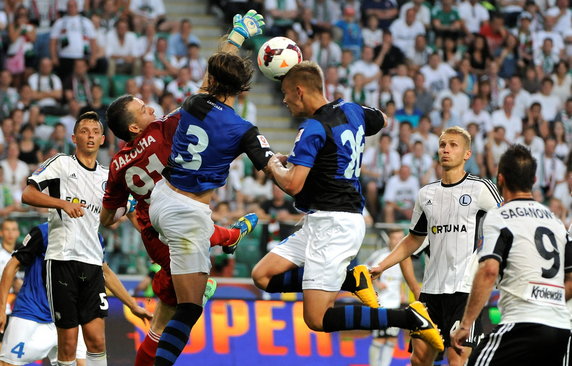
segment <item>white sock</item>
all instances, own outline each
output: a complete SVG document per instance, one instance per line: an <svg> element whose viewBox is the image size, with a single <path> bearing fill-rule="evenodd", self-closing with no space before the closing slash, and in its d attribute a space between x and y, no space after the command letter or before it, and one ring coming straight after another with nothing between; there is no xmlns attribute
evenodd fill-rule
<svg viewBox="0 0 572 366"><path fill-rule="evenodd" d="M391 342L387 341L386 343L382 345L380 352L379 360L378 365L381 366L389 366L391 363L393 358L394 348L395 346L393 342Z"/></svg>
<svg viewBox="0 0 572 366"><path fill-rule="evenodd" d="M86 366L107 366L107 363L106 352L96 353L90 353L89 350L86 354Z"/></svg>
<svg viewBox="0 0 572 366"><path fill-rule="evenodd" d="M382 344L375 342L372 341L369 348L369 365L372 366L378 366L378 364L380 356Z"/></svg>
<svg viewBox="0 0 572 366"><path fill-rule="evenodd" d="M77 365L75 360L71 361L62 361L58 360L57 362L57 366L75 366Z"/></svg>

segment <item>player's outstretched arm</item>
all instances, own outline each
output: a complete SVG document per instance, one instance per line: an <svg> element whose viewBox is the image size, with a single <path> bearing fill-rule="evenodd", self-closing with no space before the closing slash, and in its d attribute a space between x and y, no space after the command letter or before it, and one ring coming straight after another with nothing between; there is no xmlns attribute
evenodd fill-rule
<svg viewBox="0 0 572 366"><path fill-rule="evenodd" d="M399 263L403 276L408 286L414 295L415 300L418 300L419 298L421 288L415 276L413 265L411 257L407 257Z"/></svg>
<svg viewBox="0 0 572 366"><path fill-rule="evenodd" d="M490 258L485 260L479 264L479 267L473 281L471 292L468 299L464 314L458 328L453 332L451 332L451 345L456 352L460 355L462 353L464 341L468 338L471 325L478 316L490 297L490 296L499 273L500 263L495 259Z"/></svg>
<svg viewBox="0 0 572 366"><path fill-rule="evenodd" d="M129 195L126 206L115 209L108 209L103 206L100 216L100 222L103 226L108 227L113 225L123 218L124 215L128 215L134 211L136 206L137 202L132 195ZM139 230L139 225L134 224L135 228ZM133 224L133 220L129 217L128 217L131 221Z"/></svg>
<svg viewBox="0 0 572 366"><path fill-rule="evenodd" d="M269 160L267 165L268 171L278 186L285 192L293 196L300 192L311 169L311 168L300 165L291 164L286 162L287 157L281 154L274 154Z"/></svg>
<svg viewBox="0 0 572 366"><path fill-rule="evenodd" d="M242 45L245 40L257 35L261 35L263 32L263 27L265 24L263 16L255 11L251 9L245 15L237 14L233 17L233 28L229 34L222 42L220 46L220 51L233 54L237 54ZM204 91L208 85L208 81L209 75L206 71L200 90Z"/></svg>
<svg viewBox="0 0 572 366"><path fill-rule="evenodd" d="M144 320L147 319L152 319L153 315L149 312L137 304L134 298L130 296L130 295L121 282L117 276L105 262L102 266L105 282L105 286L124 304L129 308L134 315Z"/></svg>
<svg viewBox="0 0 572 366"><path fill-rule="evenodd" d="M422 244L424 240L425 236L418 236L410 233L403 238L385 259L376 266L371 268L370 272L373 278L378 278L382 272L396 264L411 256Z"/></svg>
<svg viewBox="0 0 572 366"><path fill-rule="evenodd" d="M13 256L7 263L2 274L0 281L0 333L3 333L6 325L6 314L4 310L6 307L7 300L10 289L14 281L15 276L20 267L20 261Z"/></svg>

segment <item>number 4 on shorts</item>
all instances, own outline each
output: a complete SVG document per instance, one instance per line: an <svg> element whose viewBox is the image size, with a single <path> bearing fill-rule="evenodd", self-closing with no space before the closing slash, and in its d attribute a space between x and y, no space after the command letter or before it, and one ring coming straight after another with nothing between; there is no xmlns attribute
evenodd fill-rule
<svg viewBox="0 0 572 366"><path fill-rule="evenodd" d="M21 357L25 354L24 351L25 342L20 342L11 349L11 353L16 354L18 358L23 358Z"/></svg>

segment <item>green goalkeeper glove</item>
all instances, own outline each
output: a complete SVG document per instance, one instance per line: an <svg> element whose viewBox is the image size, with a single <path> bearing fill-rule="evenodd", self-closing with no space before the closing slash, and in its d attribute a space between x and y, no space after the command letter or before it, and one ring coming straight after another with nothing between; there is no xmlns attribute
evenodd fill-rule
<svg viewBox="0 0 572 366"><path fill-rule="evenodd" d="M262 15L251 9L243 16L237 13L233 18L233 28L228 37L228 41L237 47L240 48L245 40L253 36L260 35L262 34L262 28L265 23Z"/></svg>

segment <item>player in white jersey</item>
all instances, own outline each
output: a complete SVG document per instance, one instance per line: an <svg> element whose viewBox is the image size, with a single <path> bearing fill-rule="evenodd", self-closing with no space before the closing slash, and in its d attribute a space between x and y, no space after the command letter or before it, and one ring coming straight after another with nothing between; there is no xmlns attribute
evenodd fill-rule
<svg viewBox="0 0 572 366"><path fill-rule="evenodd" d="M486 212L500 204L501 198L496 189L491 182L471 175L465 172L464 165L471 155L471 139L469 133L460 127L452 127L445 130L440 136L438 154L443 173L441 181L426 185L420 190L415 206L409 234L401 241L388 257L370 270L373 276L379 276L382 272L411 255L421 247L426 236L428 245L424 249L428 255L421 292L419 300L426 303L431 317L442 330L446 347L449 346L449 333L460 321L470 290L473 276L476 269L476 228ZM439 353L419 339L413 338L412 366L432 365ZM450 366L462 366L469 355L469 349L460 356L450 348L447 353ZM481 330L477 320L467 346L473 347Z"/></svg>
<svg viewBox="0 0 572 366"><path fill-rule="evenodd" d="M562 222L546 207L533 199L532 188L535 181L536 162L528 149L521 145L513 145L502 155L499 165L497 183L506 201L502 207L489 211L482 223L482 243L478 252L479 266L463 317L457 330L451 334L452 345L458 352L462 352L461 344L468 337L470 324L475 320L488 300L496 281L500 292L499 309L501 313L501 323L478 346L469 359L469 365L489 366L512 365L526 366L547 365L561 365L566 352L570 329L569 315L565 299L572 297L572 243Z"/></svg>
<svg viewBox="0 0 572 366"><path fill-rule="evenodd" d="M99 218L108 171L96 161L99 148L104 141L103 127L96 113L88 112L81 115L75 123L72 139L77 148L74 156L59 154L45 162L31 175L22 196L22 201L33 206L50 208L48 220L49 224L49 243L45 256L47 263L46 285L53 319L58 331L58 365L74 365L75 361L78 329L78 325L82 326L87 348L87 365L107 365L105 349L104 318L107 314L108 304L106 298L102 269L103 257L103 248L98 238Z"/></svg>

